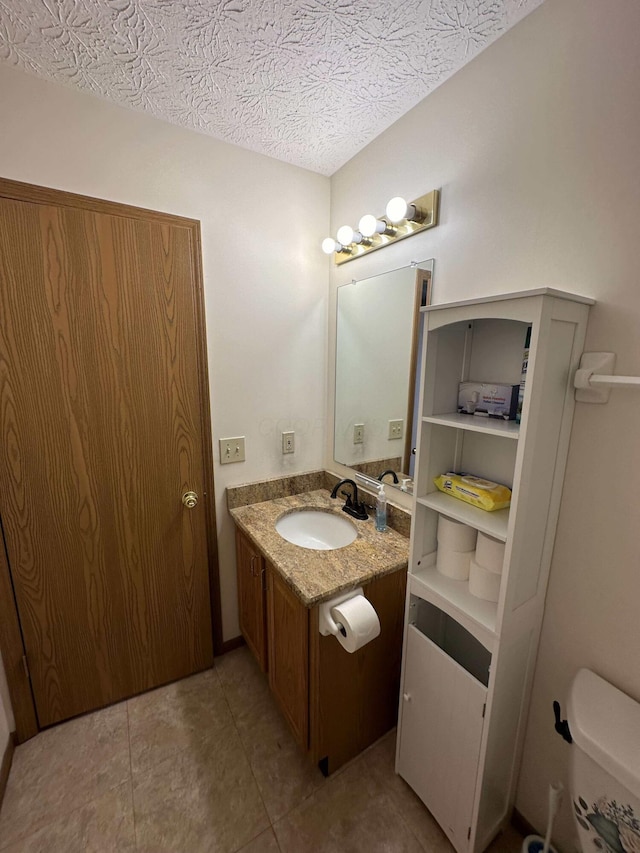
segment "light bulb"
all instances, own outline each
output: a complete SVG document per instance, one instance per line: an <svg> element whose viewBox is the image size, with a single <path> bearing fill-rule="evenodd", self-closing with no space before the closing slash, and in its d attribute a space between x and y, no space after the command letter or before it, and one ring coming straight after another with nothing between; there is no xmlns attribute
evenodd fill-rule
<svg viewBox="0 0 640 853"><path fill-rule="evenodd" d="M359 222L358 228L362 235L366 237L372 237L377 233L384 233L386 229L386 223L379 220L373 215L367 214L362 217Z"/></svg>
<svg viewBox="0 0 640 853"><path fill-rule="evenodd" d="M390 222L397 223L405 221L421 223L425 220L426 214L413 203L409 203L401 197L394 197L387 205L385 213Z"/></svg>
<svg viewBox="0 0 640 853"><path fill-rule="evenodd" d="M355 230L346 224L337 231L337 240L344 245L357 244L366 244L370 241L365 240L363 234L359 231Z"/></svg>
<svg viewBox="0 0 640 853"><path fill-rule="evenodd" d="M414 218L416 211L414 204L408 204L404 198L400 197L394 197L388 202L385 213L391 222L396 223L400 222L406 219L411 220Z"/></svg>
<svg viewBox="0 0 640 853"><path fill-rule="evenodd" d="M339 228L337 232L337 240L344 245L348 245L357 241L354 239L355 235L354 229L348 225L344 225Z"/></svg>
<svg viewBox="0 0 640 853"><path fill-rule="evenodd" d="M330 237L326 237L322 242L322 251L329 255L336 253L340 253L350 255L353 253L351 249Z"/></svg>

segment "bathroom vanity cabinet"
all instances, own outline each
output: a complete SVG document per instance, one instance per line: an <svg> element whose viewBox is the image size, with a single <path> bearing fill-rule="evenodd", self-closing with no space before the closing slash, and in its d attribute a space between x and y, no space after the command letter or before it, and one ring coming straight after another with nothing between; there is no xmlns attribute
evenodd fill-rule
<svg viewBox="0 0 640 853"><path fill-rule="evenodd" d="M334 637L320 635L318 621L319 605L307 607L286 582L277 568L270 563L243 532L236 528L238 585L241 629L249 647L264 671L266 661L270 689L300 746L327 776L355 756L393 727L397 719L397 698L399 689L406 576L405 568L374 578L363 586L364 594L376 610L381 624L380 636L353 654L347 653Z"/></svg>
<svg viewBox="0 0 640 853"><path fill-rule="evenodd" d="M559 507L574 404L572 380L582 352L590 300L547 288L482 299L423 308L422 386L408 581L396 768L432 812L459 853L480 853L508 818L513 801ZM506 544L498 601L494 603L471 595L468 582L449 578L436 570L438 517L442 516L464 523ZM458 385L461 381L513 384L520 382L527 329L531 329L521 423L457 413ZM434 477L449 472L473 474L512 488L511 507L489 513L436 490Z"/></svg>

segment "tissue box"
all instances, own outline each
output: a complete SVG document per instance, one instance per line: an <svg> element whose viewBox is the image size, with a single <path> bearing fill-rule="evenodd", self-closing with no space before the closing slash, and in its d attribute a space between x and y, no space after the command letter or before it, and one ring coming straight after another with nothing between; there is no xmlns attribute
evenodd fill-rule
<svg viewBox="0 0 640 853"><path fill-rule="evenodd" d="M508 420L514 420L517 414L519 385L510 385L495 383L461 382L459 386L458 397L458 412L462 413Z"/></svg>

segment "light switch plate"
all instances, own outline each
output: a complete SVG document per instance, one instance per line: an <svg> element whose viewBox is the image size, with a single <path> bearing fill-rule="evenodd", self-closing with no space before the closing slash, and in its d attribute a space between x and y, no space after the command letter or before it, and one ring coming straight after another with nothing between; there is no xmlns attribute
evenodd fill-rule
<svg viewBox="0 0 640 853"><path fill-rule="evenodd" d="M288 431L282 433L282 454L290 454L295 452L295 435L294 431Z"/></svg>
<svg viewBox="0 0 640 853"><path fill-rule="evenodd" d="M354 444L362 444L364 441L364 424L354 424L353 441Z"/></svg>
<svg viewBox="0 0 640 853"><path fill-rule="evenodd" d="M245 461L245 437L223 438L219 440L220 464L227 464Z"/></svg>
<svg viewBox="0 0 640 853"><path fill-rule="evenodd" d="M396 420L391 420L388 422L389 426L388 431L388 440L401 439L403 436L403 431L404 423L402 419L398 419Z"/></svg>

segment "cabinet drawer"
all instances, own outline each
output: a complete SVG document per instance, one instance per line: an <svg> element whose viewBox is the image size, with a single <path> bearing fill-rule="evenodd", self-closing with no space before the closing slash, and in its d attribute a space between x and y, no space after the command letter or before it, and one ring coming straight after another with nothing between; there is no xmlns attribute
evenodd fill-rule
<svg viewBox="0 0 640 853"><path fill-rule="evenodd" d="M471 825L478 764L484 720L483 715L488 689L412 625L408 627L398 762L398 772L416 792L442 827L457 850L468 850L468 836Z"/></svg>

